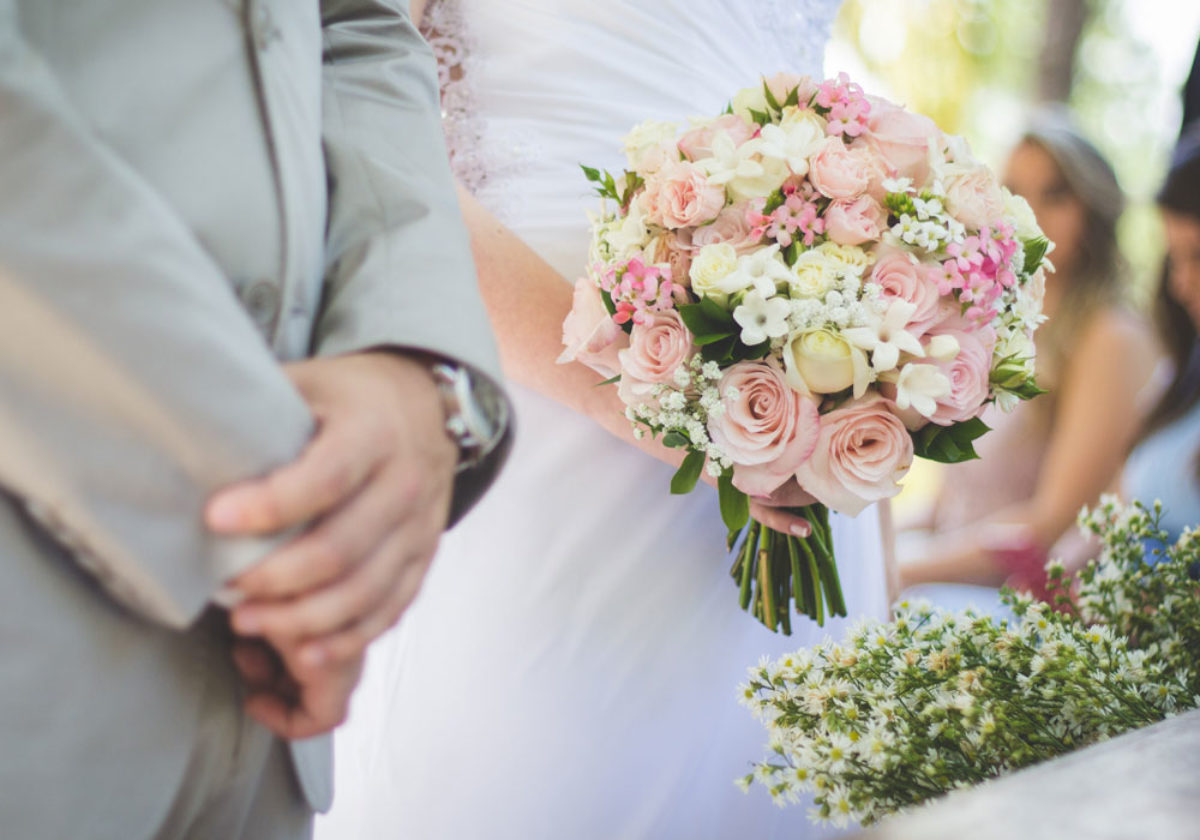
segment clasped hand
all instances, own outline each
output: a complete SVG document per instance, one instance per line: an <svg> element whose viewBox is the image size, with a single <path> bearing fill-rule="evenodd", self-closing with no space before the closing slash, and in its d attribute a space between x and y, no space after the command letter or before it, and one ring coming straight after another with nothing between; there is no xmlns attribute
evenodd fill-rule
<svg viewBox="0 0 1200 840"><path fill-rule="evenodd" d="M225 489L211 499L206 511L207 526L223 535L266 535L303 527L303 531L232 582L245 599L231 612L232 627L243 640L235 646L234 661L250 689L246 711L281 737L304 738L329 730L344 720L368 644L396 623L418 592L448 518L458 450L445 432L441 400L427 368L419 359L397 353L370 352L290 364L284 367L319 424L315 435L298 459L266 476Z"/></svg>

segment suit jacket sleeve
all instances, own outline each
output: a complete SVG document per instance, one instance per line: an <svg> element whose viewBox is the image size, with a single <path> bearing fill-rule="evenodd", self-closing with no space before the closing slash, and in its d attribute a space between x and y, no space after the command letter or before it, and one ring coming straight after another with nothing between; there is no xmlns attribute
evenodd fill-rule
<svg viewBox="0 0 1200 840"><path fill-rule="evenodd" d="M112 593L153 619L175 626L188 625L224 580L262 556L270 541L214 538L202 525L202 506L212 490L292 460L311 434L312 419L219 270L170 206L97 138L72 109L44 60L20 37L13 0L0 0L0 484L58 536Z"/></svg>
<svg viewBox="0 0 1200 840"><path fill-rule="evenodd" d="M412 25L404 2L393 0L323 0L322 7L324 54L324 145L329 181L328 271L324 304L316 329L316 351L322 355L385 346L409 348L452 359L496 380L499 374L491 331L479 295L469 241L454 192L441 126L436 67L431 50ZM507 439L482 466L461 475L456 487L452 519L461 516L486 488L507 451Z"/></svg>

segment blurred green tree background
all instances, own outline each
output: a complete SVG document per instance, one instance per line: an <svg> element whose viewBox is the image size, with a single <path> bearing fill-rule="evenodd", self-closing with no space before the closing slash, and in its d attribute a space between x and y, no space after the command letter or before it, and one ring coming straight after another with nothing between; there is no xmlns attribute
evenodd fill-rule
<svg viewBox="0 0 1200 840"><path fill-rule="evenodd" d="M1133 267L1135 284L1145 292L1153 283L1161 253L1161 231L1151 202L1179 129L1180 90L1200 38L1200 0L845 0L826 61L829 73L846 70L870 92L882 94L933 117L944 130L965 135L982 158L998 169L1033 107L1042 102L1064 102L1072 109L1083 131L1108 156L1132 202L1121 227L1122 246Z"/></svg>

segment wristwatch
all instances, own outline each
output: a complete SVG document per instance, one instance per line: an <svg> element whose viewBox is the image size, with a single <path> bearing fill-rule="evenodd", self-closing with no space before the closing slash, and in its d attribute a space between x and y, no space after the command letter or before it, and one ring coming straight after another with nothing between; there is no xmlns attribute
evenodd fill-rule
<svg viewBox="0 0 1200 840"><path fill-rule="evenodd" d="M443 400L446 431L459 448L458 473L468 470L478 465L492 452L503 437L508 425L508 403L499 388L487 377L474 375L469 368L448 362L436 362L429 368Z"/></svg>

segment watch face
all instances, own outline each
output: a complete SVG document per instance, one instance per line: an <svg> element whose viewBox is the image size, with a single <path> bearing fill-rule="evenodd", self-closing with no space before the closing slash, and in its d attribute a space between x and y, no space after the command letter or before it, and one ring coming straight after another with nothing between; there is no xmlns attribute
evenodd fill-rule
<svg viewBox="0 0 1200 840"><path fill-rule="evenodd" d="M468 401L479 422L475 426L483 445L490 447L503 432L507 424L507 402L499 388L486 378L471 376L470 380L471 386L471 399Z"/></svg>

